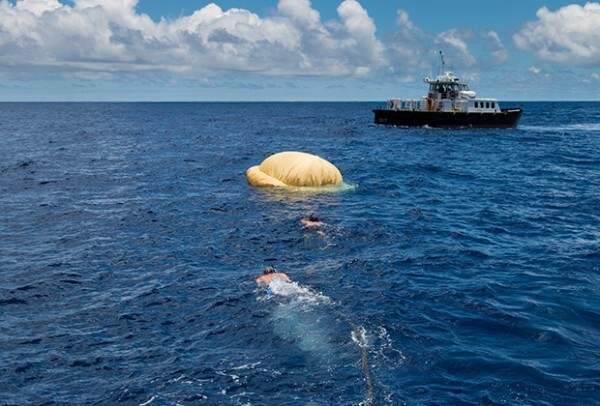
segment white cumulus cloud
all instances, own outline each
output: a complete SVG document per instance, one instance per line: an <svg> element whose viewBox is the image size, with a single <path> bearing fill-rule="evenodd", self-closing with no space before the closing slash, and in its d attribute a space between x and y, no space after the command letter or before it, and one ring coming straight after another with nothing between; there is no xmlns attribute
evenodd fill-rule
<svg viewBox="0 0 600 406"><path fill-rule="evenodd" d="M555 11L551 11L544 6L537 11L537 21L529 22L518 31L513 37L514 44L521 50L533 52L542 61L557 62L567 65L583 67L593 67L600 66L600 2L588 2L583 6L574 4L563 7Z"/></svg>
<svg viewBox="0 0 600 406"><path fill-rule="evenodd" d="M465 29L453 28L438 34L434 39L434 43L446 54L451 65L459 71L473 75L477 76L477 72L490 69L491 67L505 64L508 61L509 55L497 32L491 30L476 32L470 29ZM479 50L476 54L472 50Z"/></svg>
<svg viewBox="0 0 600 406"><path fill-rule="evenodd" d="M361 55L366 56L367 60L374 62L376 66L382 65L385 61L384 56L384 47L376 37L376 27L374 22L369 16L366 10L355 0L344 0L337 9L345 28L346 36L342 43L347 50L353 53L355 58ZM358 66L359 73L369 73L369 67L367 66Z"/></svg>
<svg viewBox="0 0 600 406"><path fill-rule="evenodd" d="M481 34L486 43L485 47L490 54L490 58L489 63L495 65L502 65L508 61L508 52L504 46L498 34L494 31L488 31Z"/></svg>
<svg viewBox="0 0 600 406"><path fill-rule="evenodd" d="M396 30L391 34L387 44L389 49L390 61L390 72L395 73L404 73L407 80L413 80L412 75L413 73L429 69L429 59L428 55L432 48L430 41L430 36L425 33L412 22L407 11L402 9L397 11ZM406 75L407 71L410 74Z"/></svg>
<svg viewBox="0 0 600 406"><path fill-rule="evenodd" d="M334 24L325 24L309 0L280 0L276 12L268 17L261 17L248 10L237 8L223 10L217 4L211 3L190 15L171 20L163 19L156 21L136 10L138 0L74 0L68 4L53 0L17 0L13 3L6 0L0 0L0 73L51 71L88 77L92 74L110 75L124 72L155 71L181 72L189 74L214 75L229 72L251 72L268 75L364 75L385 64L384 45L377 39L375 23L357 0L343 0L338 8L339 20Z"/></svg>
<svg viewBox="0 0 600 406"><path fill-rule="evenodd" d="M278 10L284 15L288 16L293 21L303 26L314 29L319 30L321 29L321 20L320 13L316 10L312 8L310 0L281 0L278 5Z"/></svg>
<svg viewBox="0 0 600 406"><path fill-rule="evenodd" d="M477 62L476 58L474 57L469 48L468 43L473 39L474 35L471 30L459 29L454 28L441 33L436 38L434 42L446 50L446 53L451 53L453 56L453 64L459 68L465 69L473 67Z"/></svg>

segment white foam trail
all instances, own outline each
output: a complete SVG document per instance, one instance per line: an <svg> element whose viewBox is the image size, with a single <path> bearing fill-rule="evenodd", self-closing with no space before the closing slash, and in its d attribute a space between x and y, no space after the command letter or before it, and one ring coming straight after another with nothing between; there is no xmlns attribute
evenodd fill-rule
<svg viewBox="0 0 600 406"><path fill-rule="evenodd" d="M226 373L222 371L217 371L217 375L219 375L231 378L234 383L239 383L240 377L240 376L233 374Z"/></svg>
<svg viewBox="0 0 600 406"><path fill-rule="evenodd" d="M377 337L374 338L373 349L372 347L371 353L374 358L379 360L386 364L392 364L396 366L401 365L406 359L402 351L394 347L394 343L388 331L384 327L380 326L378 329Z"/></svg>
<svg viewBox="0 0 600 406"><path fill-rule="evenodd" d="M364 347L365 348L369 347L369 343L365 328L361 326L357 328L358 331L354 330L352 331L351 336L352 339L355 344L362 348ZM357 335L357 331L362 338Z"/></svg>
<svg viewBox="0 0 600 406"><path fill-rule="evenodd" d="M331 301L328 297L320 293L314 292L310 289L302 286L295 282L287 282L279 278L276 278L268 284L273 294L289 298L301 302L316 304L327 304Z"/></svg>
<svg viewBox="0 0 600 406"><path fill-rule="evenodd" d="M517 128L523 130L535 132L593 132L600 131L600 123L582 123L578 124L574 124L559 126L533 126L521 125Z"/></svg>
<svg viewBox="0 0 600 406"><path fill-rule="evenodd" d="M140 406L144 406L148 405L154 401L155 400L155 396L152 396L149 400L145 402L140 404Z"/></svg>
<svg viewBox="0 0 600 406"><path fill-rule="evenodd" d="M261 364L263 362L258 362L247 364L243 364L243 365L232 368L234 370L240 370L253 369L257 366Z"/></svg>
<svg viewBox="0 0 600 406"><path fill-rule="evenodd" d="M314 291L295 282L287 282L277 279L270 282L269 285L276 301L276 305L271 312L271 322L274 333L281 339L295 343L301 350L328 361L335 351L335 347L332 343L336 328L332 329L335 319L329 306L331 301L329 297Z"/></svg>

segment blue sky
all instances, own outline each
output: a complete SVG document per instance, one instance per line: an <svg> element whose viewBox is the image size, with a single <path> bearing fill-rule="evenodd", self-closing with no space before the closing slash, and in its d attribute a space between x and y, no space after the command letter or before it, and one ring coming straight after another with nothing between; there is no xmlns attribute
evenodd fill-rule
<svg viewBox="0 0 600 406"><path fill-rule="evenodd" d="M470 83L480 96L511 100L600 100L600 3L583 1L487 0L422 1L410 0L245 0L239 1L159 0L0 0L0 100L11 101L99 100L104 101L208 101L383 100L389 97L420 97L426 91L421 79L437 71L437 50L445 52L448 68Z"/></svg>

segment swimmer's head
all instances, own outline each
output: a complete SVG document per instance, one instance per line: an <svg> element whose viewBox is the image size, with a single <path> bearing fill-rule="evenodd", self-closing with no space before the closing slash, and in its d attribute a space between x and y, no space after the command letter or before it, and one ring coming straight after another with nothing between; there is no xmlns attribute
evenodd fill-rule
<svg viewBox="0 0 600 406"><path fill-rule="evenodd" d="M263 274L265 275L269 274L276 273L276 272L275 268L271 267L266 267L265 269L264 267Z"/></svg>
<svg viewBox="0 0 600 406"><path fill-rule="evenodd" d="M317 216L313 214L313 215L310 216L309 221L314 222L318 222L319 220Z"/></svg>

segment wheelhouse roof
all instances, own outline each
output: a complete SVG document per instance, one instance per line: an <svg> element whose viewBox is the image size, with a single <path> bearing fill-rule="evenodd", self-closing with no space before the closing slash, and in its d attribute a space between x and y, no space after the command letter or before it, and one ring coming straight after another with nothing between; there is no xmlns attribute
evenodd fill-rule
<svg viewBox="0 0 600 406"><path fill-rule="evenodd" d="M453 78L452 80L449 80L445 78L441 79L440 78L432 79L428 78L424 78L424 82L426 83L433 84L453 84L468 85L468 83L463 81L461 81L457 78Z"/></svg>
<svg viewBox="0 0 600 406"><path fill-rule="evenodd" d="M434 79L432 79L428 77L424 78L424 82L426 83L433 84L452 84L467 85L469 84L465 82L454 76L452 72L447 71L444 75L440 75L438 76Z"/></svg>

